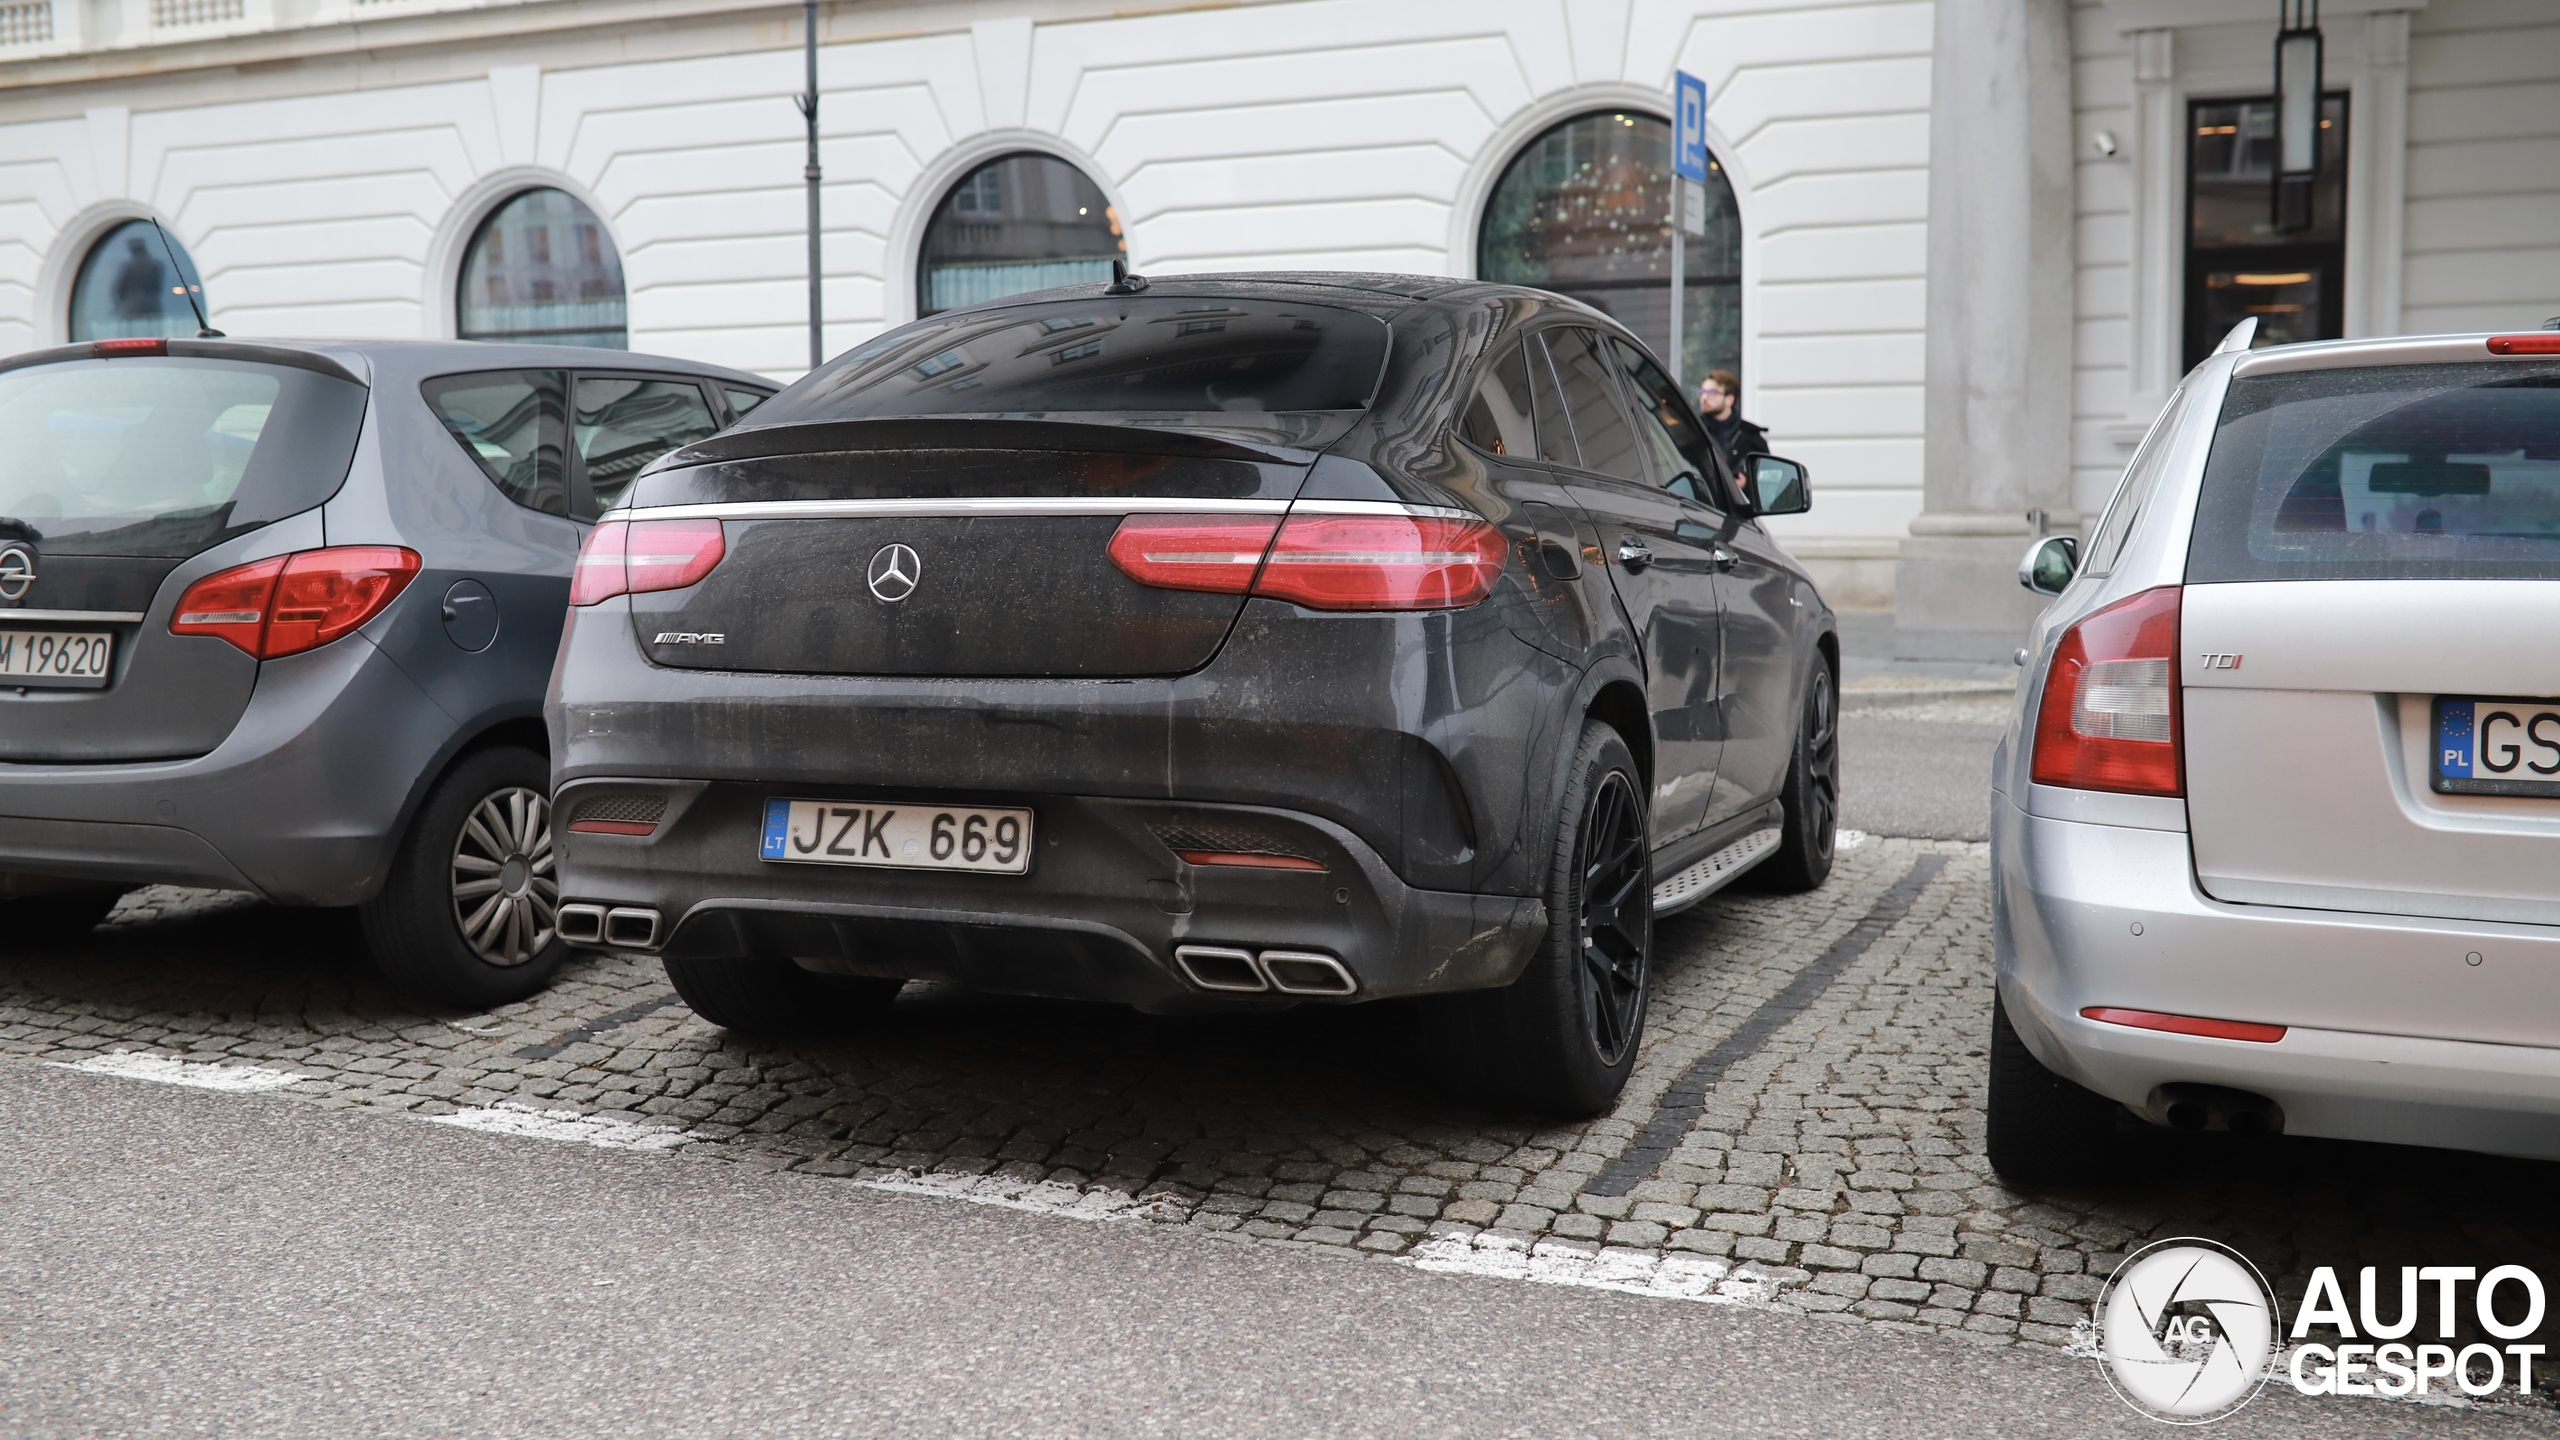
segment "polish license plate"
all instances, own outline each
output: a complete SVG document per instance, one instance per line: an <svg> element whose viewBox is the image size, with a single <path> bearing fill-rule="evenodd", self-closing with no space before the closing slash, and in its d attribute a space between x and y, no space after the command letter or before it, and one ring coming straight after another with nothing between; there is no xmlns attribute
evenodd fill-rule
<svg viewBox="0 0 2560 1440"><path fill-rule="evenodd" d="M101 688L107 681L114 637L108 632L64 632L0 630L0 684L32 687Z"/></svg>
<svg viewBox="0 0 2560 1440"><path fill-rule="evenodd" d="M915 869L950 870L1017 875L1027 873L1033 834L1033 812L1026 809L973 809L904 802L851 802L769 799L765 812L759 855L767 861Z"/></svg>
<svg viewBox="0 0 2560 1440"><path fill-rule="evenodd" d="M2432 787L2437 793L2560 798L2560 700L2439 697L2434 701L2434 749Z"/></svg>

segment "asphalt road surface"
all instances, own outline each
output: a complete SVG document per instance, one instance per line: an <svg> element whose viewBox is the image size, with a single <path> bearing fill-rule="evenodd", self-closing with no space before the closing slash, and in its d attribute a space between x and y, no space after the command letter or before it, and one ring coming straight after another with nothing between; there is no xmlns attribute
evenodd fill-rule
<svg viewBox="0 0 2560 1440"><path fill-rule="evenodd" d="M1373 1435L1848 1436L2161 1434L2111 1395L2092 1364L2050 1352L1522 1282L1428 1274L1378 1261L873 1193L821 1178L460 1132L378 1112L318 1109L273 1096L210 1094L11 1061L0 1066L0 1367L0 1428L13 1435ZM2305 1401L2273 1387L2218 1435L2532 1434L2541 1428L2517 1417L2360 1401Z"/></svg>
<svg viewBox="0 0 2560 1440"><path fill-rule="evenodd" d="M1842 717L1842 825L1880 835L1982 841L1989 839L1989 781L1993 754L2005 726L2008 700L1975 700L1845 711Z"/></svg>

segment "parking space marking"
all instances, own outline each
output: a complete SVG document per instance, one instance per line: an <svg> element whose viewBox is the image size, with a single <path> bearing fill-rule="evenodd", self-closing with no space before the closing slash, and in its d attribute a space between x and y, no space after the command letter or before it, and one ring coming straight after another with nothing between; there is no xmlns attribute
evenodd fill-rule
<svg viewBox="0 0 2560 1440"><path fill-rule="evenodd" d="M503 1102L492 1107L463 1109L444 1114L416 1117L431 1123L479 1132L578 1144L605 1149L656 1152L667 1151L691 1142L691 1138L679 1130L645 1125L568 1110L546 1110L518 1103Z"/></svg>
<svg viewBox="0 0 2560 1440"><path fill-rule="evenodd" d="M1754 1304L1764 1301L1775 1286L1747 1265L1736 1267L1718 1258L1680 1253L1665 1255L1630 1249L1606 1249L1595 1254L1553 1241L1527 1242L1516 1237L1489 1234L1428 1239L1402 1260L1426 1271L1608 1290L1648 1297L1731 1304Z"/></svg>
<svg viewBox="0 0 2560 1440"><path fill-rule="evenodd" d="M1651 1117L1624 1150L1584 1189L1584 1193L1606 1197L1623 1197L1654 1174L1690 1133L1705 1110L1706 1095L1732 1065L1758 1051L1770 1036L1802 1014L1860 957L1910 910L1923 889L1945 868L1946 856L1933 854L1919 857L1858 922L1665 1089Z"/></svg>
<svg viewBox="0 0 2560 1440"><path fill-rule="evenodd" d="M138 1052L113 1051L72 1063L52 1062L59 1068L215 1091L250 1093L278 1090L310 1077L265 1067L186 1062Z"/></svg>

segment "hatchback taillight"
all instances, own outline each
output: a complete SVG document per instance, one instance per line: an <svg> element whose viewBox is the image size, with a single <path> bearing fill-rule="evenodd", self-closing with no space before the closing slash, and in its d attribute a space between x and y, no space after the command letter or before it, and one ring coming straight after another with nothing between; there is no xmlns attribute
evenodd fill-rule
<svg viewBox="0 0 2560 1440"><path fill-rule="evenodd" d="M278 658L327 645L380 614L417 574L422 563L416 552L393 546L341 546L280 556L217 572L190 585L180 599L170 627L172 634L219 637L260 660Z"/></svg>
<svg viewBox="0 0 2560 1440"><path fill-rule="evenodd" d="M1485 598L1506 562L1509 546L1497 528L1478 520L1398 515L1352 516L1295 515L1275 528L1273 520L1202 516L1133 516L1124 520L1109 546L1112 561L1132 578L1150 586L1285 599L1311 608L1341 610L1413 610L1467 607Z"/></svg>
<svg viewBox="0 0 2560 1440"><path fill-rule="evenodd" d="M570 599L573 605L590 605L617 595L685 588L702 580L725 557L725 538L721 522L716 519L600 522L588 536L575 565Z"/></svg>
<svg viewBox="0 0 2560 1440"><path fill-rule="evenodd" d="M2071 788L2176 797L2183 794L2176 663L2181 591L2175 585L2146 591L2090 615L2067 630L2058 645L2046 680L2036 725L2031 775L2035 783Z"/></svg>

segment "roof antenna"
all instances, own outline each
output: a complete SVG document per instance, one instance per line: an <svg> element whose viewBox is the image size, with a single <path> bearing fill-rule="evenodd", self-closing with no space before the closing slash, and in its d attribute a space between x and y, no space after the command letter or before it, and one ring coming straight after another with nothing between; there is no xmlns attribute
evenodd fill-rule
<svg viewBox="0 0 2560 1440"><path fill-rule="evenodd" d="M1147 290L1149 283L1147 277L1129 272L1124 259L1115 258L1111 261L1113 278L1103 292L1108 295L1132 295Z"/></svg>
<svg viewBox="0 0 2560 1440"><path fill-rule="evenodd" d="M184 267L180 264L172 243L163 226L155 217L150 221L161 240L179 284L177 288L185 295L199 325L197 338L225 338L223 332L211 328L196 292L198 287L188 284Z"/></svg>

